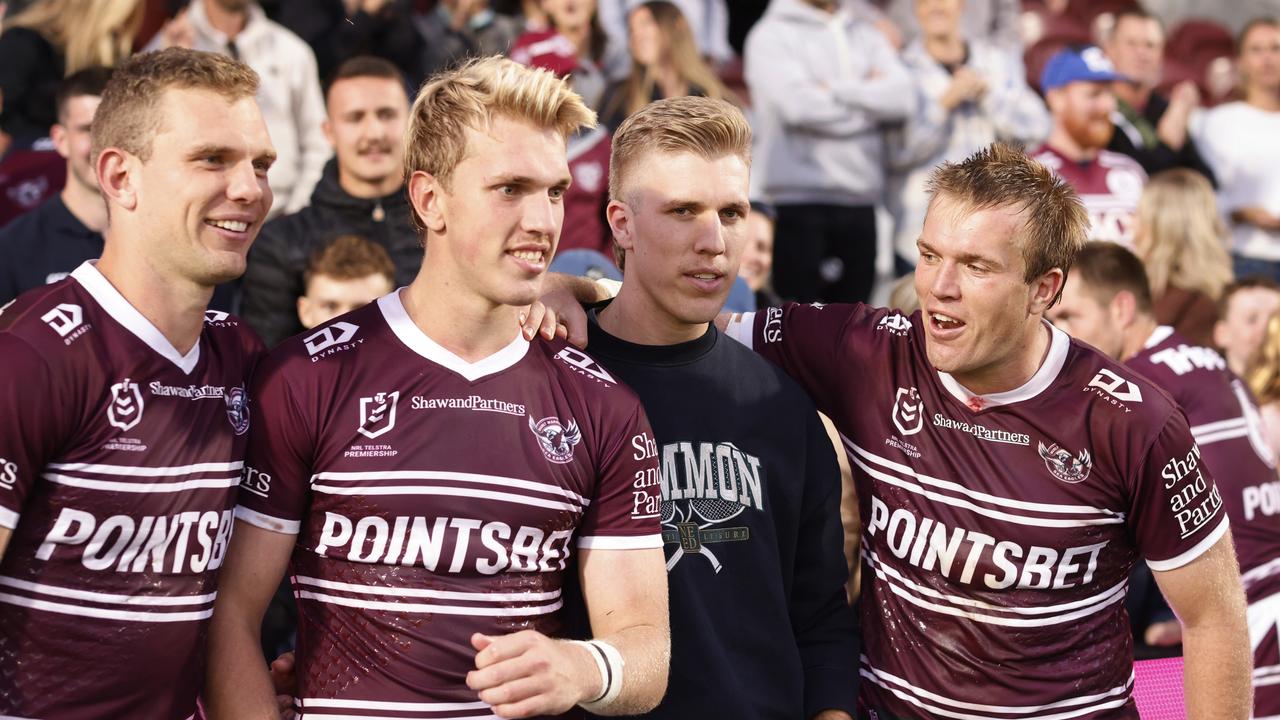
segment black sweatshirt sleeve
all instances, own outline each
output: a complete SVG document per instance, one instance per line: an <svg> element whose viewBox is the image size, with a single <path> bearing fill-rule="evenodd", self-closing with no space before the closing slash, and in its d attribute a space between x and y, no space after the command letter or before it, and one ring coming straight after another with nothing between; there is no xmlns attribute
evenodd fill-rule
<svg viewBox="0 0 1280 720"><path fill-rule="evenodd" d="M797 540L791 603L791 620L805 673L804 714L808 719L825 709L843 710L856 718L859 639L857 619L848 603L845 587L848 571L843 549L844 541L840 511L841 489L840 473L830 440L816 412L811 412L808 423L804 488L799 536Z"/></svg>
<svg viewBox="0 0 1280 720"><path fill-rule="evenodd" d="M302 330L297 313L297 298L302 294L301 279L306 260L299 262L290 257L288 241L301 242L301 238L289 238L285 226L273 223L274 227L264 228L248 255L248 261L243 283L243 303L241 316L259 335L269 348Z"/></svg>

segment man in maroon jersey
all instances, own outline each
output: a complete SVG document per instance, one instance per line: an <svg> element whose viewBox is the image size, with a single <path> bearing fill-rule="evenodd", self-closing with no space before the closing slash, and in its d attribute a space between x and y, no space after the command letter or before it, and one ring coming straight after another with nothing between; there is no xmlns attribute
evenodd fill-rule
<svg viewBox="0 0 1280 720"><path fill-rule="evenodd" d="M103 93L92 128L94 167L110 215L102 258L79 266L67 279L24 293L0 314L0 404L7 416L0 433L0 716L79 719L150 718L181 720L195 713L207 620L212 614L217 570L225 559L249 425L246 380L263 348L257 337L233 317L206 309L215 285L236 278L244 271L245 255L272 202L265 174L275 155L254 98L259 80L249 67L219 56L183 50L134 57L118 68Z"/></svg>
<svg viewBox="0 0 1280 720"><path fill-rule="evenodd" d="M1057 326L1158 383L1183 408L1205 465L1217 480L1232 525L1249 605L1249 626L1254 653L1255 717L1280 716L1280 658L1276 632L1280 617L1280 535L1275 516L1280 513L1280 482L1256 405L1244 382L1228 369L1225 360L1211 348L1197 347L1154 319L1148 281L1141 261L1127 249L1108 243L1088 243L1075 260L1073 272L1064 289L1062 302L1049 313Z"/></svg>
<svg viewBox="0 0 1280 720"><path fill-rule="evenodd" d="M565 142L574 130L594 123L594 114L555 76L495 56L435 77L419 94L412 110L406 152L409 197L427 242L422 271L411 285L279 346L255 378L257 404L237 525L213 620L208 696L212 718L274 717L274 700L257 640L263 611L288 565L299 608L296 711L304 717L484 718L557 715L580 705L597 714L636 714L654 707L666 687L669 639L656 446L638 399L590 357L560 342L529 343L516 322L536 298L559 235L569 174ZM561 632L562 587L575 545L582 590L595 639L584 643L552 639Z"/></svg>
<svg viewBox="0 0 1280 720"><path fill-rule="evenodd" d="M863 305L787 305L734 319L728 331L785 369L803 385L844 436L855 476L863 531L861 600L863 644L859 716L875 718L1134 718L1131 640L1123 606L1127 577L1138 558L1146 561L1184 627L1187 707L1192 718L1245 718L1248 714L1249 653L1243 600L1222 501L1181 412L1156 386L1044 322L1086 232L1088 218L1071 188L1016 150L997 144L958 164L944 164L934 173L915 279L923 310L909 316Z"/></svg>
<svg viewBox="0 0 1280 720"><path fill-rule="evenodd" d="M1079 51L1065 48L1049 60L1042 74L1041 86L1053 119L1053 128L1045 144L1031 155L1073 186L1083 202L1090 218L1089 238L1132 245L1137 205L1147 177L1140 164L1129 156L1106 150L1115 130L1112 116L1116 110L1116 100L1111 87L1112 81L1123 80L1099 47L1089 47Z"/></svg>

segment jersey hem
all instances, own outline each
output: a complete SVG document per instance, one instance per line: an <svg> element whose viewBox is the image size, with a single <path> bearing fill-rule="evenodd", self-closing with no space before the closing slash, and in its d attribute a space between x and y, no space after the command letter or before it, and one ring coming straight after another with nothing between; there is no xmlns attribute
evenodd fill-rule
<svg viewBox="0 0 1280 720"><path fill-rule="evenodd" d="M1186 565L1193 561L1203 554L1227 533L1229 525L1229 518L1224 516L1218 526L1207 536L1190 549L1176 557L1166 560L1146 560L1147 564L1153 571L1164 572L1176 569Z"/></svg>
<svg viewBox="0 0 1280 720"><path fill-rule="evenodd" d="M663 547L663 541L660 533L640 536L582 536L578 538L577 545L580 549L616 550L658 549Z"/></svg>
<svg viewBox="0 0 1280 720"><path fill-rule="evenodd" d="M0 507L0 527L6 528L11 530L16 529L21 516L16 512L7 508Z"/></svg>
<svg viewBox="0 0 1280 720"><path fill-rule="evenodd" d="M239 506L235 509L234 518L268 531L290 535L297 535L300 531L300 521L293 521L275 517L253 510L244 506Z"/></svg>

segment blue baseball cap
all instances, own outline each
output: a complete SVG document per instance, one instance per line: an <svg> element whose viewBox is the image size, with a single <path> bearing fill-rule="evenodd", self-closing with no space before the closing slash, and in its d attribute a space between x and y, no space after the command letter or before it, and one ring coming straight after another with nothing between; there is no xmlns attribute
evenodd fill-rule
<svg viewBox="0 0 1280 720"><path fill-rule="evenodd" d="M1130 79L1116 71L1113 65L1100 48L1092 45L1079 50L1067 48L1058 52L1048 61L1041 75L1040 82L1042 93L1077 81L1096 82L1106 82Z"/></svg>

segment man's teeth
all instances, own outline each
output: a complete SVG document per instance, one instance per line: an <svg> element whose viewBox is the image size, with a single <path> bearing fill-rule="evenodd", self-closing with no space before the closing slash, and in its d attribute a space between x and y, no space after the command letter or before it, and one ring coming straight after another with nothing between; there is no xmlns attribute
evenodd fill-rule
<svg viewBox="0 0 1280 720"><path fill-rule="evenodd" d="M523 261L532 262L540 262L543 258L543 253L540 251L521 251L512 251L513 256Z"/></svg>
<svg viewBox="0 0 1280 720"><path fill-rule="evenodd" d="M961 321L939 313L933 313L933 317L939 324L956 325L962 324Z"/></svg>
<svg viewBox="0 0 1280 720"><path fill-rule="evenodd" d="M238 221L226 221L210 220L206 222L213 226L223 229L235 232L244 232L249 228L249 223Z"/></svg>
<svg viewBox="0 0 1280 720"><path fill-rule="evenodd" d="M714 280L716 277L716 275L711 273L697 273L692 276L701 280Z"/></svg>

